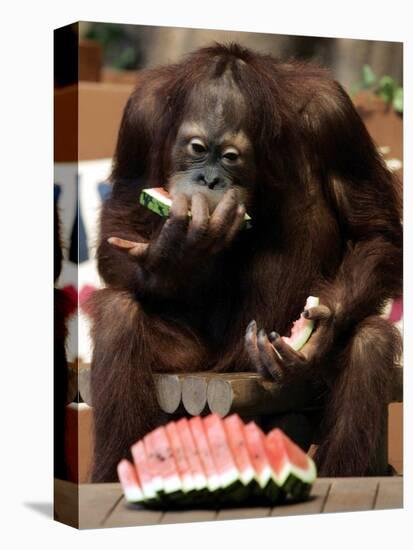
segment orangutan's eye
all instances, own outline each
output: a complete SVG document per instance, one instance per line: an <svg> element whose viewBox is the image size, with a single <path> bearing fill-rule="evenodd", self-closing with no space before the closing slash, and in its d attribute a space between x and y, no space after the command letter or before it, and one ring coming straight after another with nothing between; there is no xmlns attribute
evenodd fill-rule
<svg viewBox="0 0 413 550"><path fill-rule="evenodd" d="M228 147L223 151L222 158L230 163L232 163L236 162L239 158L239 154L238 150L233 147Z"/></svg>
<svg viewBox="0 0 413 550"><path fill-rule="evenodd" d="M201 139L197 138L192 138L190 141L189 145L189 149L190 153L194 156L202 156L206 154L207 148L205 144Z"/></svg>

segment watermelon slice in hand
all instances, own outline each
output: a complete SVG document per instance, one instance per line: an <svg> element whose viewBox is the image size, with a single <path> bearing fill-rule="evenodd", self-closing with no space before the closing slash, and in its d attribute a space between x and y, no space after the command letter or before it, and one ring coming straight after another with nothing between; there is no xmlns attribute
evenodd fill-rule
<svg viewBox="0 0 413 550"><path fill-rule="evenodd" d="M307 319L301 315L299 319L294 322L291 331L291 335L288 337L282 335L282 339L295 350L298 351L302 348L309 339L314 329L314 321ZM304 309L306 310L315 307L319 305L319 297L308 296Z"/></svg>
<svg viewBox="0 0 413 550"><path fill-rule="evenodd" d="M143 189L138 200L142 206L163 217L168 217L172 203L172 198L166 189L159 187L151 188ZM244 228L251 228L251 217L246 213L244 217ZM191 216L190 211L188 216Z"/></svg>

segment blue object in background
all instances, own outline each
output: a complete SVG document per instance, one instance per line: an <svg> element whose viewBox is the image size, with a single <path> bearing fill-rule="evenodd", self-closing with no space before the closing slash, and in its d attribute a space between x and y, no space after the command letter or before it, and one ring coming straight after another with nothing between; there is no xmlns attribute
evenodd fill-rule
<svg viewBox="0 0 413 550"><path fill-rule="evenodd" d="M103 202L108 199L111 193L111 184L107 182L102 182L98 184L98 191L102 202Z"/></svg>
<svg viewBox="0 0 413 550"><path fill-rule="evenodd" d="M76 176L76 213L70 239L69 260L74 263L81 263L87 261L89 258L87 235L82 215L79 192L80 180L79 176Z"/></svg>
<svg viewBox="0 0 413 550"><path fill-rule="evenodd" d="M56 183L54 183L54 190L53 188L54 194L54 201L57 205L61 192L61 185Z"/></svg>

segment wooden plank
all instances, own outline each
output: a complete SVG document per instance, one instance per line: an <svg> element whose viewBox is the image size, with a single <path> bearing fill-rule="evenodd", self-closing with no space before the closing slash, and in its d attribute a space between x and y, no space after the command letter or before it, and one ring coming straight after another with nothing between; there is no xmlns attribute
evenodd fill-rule
<svg viewBox="0 0 413 550"><path fill-rule="evenodd" d="M394 367L393 372L392 391L390 401L393 402L403 402L403 367Z"/></svg>
<svg viewBox="0 0 413 550"><path fill-rule="evenodd" d="M91 387L91 370L89 364L83 363L79 366L78 374L78 378L79 392L84 402L91 406L92 406Z"/></svg>
<svg viewBox="0 0 413 550"><path fill-rule="evenodd" d="M403 508L403 477L390 477L388 478L384 478L380 480L376 499L374 509L380 510L387 509L392 509Z"/></svg>
<svg viewBox="0 0 413 550"><path fill-rule="evenodd" d="M380 478L373 478L336 478L332 480L331 488L329 492L322 512L326 513L351 511L372 510L374 506L379 480Z"/></svg>
<svg viewBox="0 0 413 550"><path fill-rule="evenodd" d="M157 396L157 400L160 407L165 413L171 414L177 411L181 402L182 392L182 375L174 374L159 374L155 376Z"/></svg>
<svg viewBox="0 0 413 550"><path fill-rule="evenodd" d="M78 528L79 524L79 493L78 484L68 481L54 478L54 520L73 527Z"/></svg>
<svg viewBox="0 0 413 550"><path fill-rule="evenodd" d="M270 514L272 517L277 516L286 516L310 514L314 514L321 513L325 504L329 492L332 484L332 480L328 478L320 478L315 481L308 501L302 502L284 504L282 505L273 507Z"/></svg>
<svg viewBox="0 0 413 550"><path fill-rule="evenodd" d="M123 493L119 483L104 483L100 484L83 484L79 485L79 529L90 529L102 527L103 523L106 518L122 497Z"/></svg>
<svg viewBox="0 0 413 550"><path fill-rule="evenodd" d="M178 511L154 511L141 508L128 506L122 495L121 485L117 483L95 484L84 484L79 486L79 527L83 529L88 528L134 526L180 523L221 520L256 518L309 514L380 509L402 508L403 504L403 477L371 477L369 478L318 478L314 484L309 500L301 503L284 504L270 508L266 507L232 508L218 511L205 509ZM58 520L76 526L78 485L57 480L55 492L61 496L57 500Z"/></svg>
<svg viewBox="0 0 413 550"><path fill-rule="evenodd" d="M260 507L244 507L223 509L218 512L216 519L219 520L245 519L257 518L261 518L270 516L271 511L271 507Z"/></svg>
<svg viewBox="0 0 413 550"><path fill-rule="evenodd" d="M186 375L182 382L182 402L186 410L190 415L195 416L200 414L205 411L207 404L207 394L208 378L212 375L205 373L198 373L200 374Z"/></svg>
<svg viewBox="0 0 413 550"><path fill-rule="evenodd" d="M104 521L102 527L121 527L136 526L153 525L159 523L163 515L163 511L147 510L143 508L129 506L126 502L124 498L121 498L118 502L113 510L109 514Z"/></svg>
<svg viewBox="0 0 413 550"><path fill-rule="evenodd" d="M67 373L68 381L66 400L66 404L72 403L76 398L78 390L78 378L77 376L78 372L77 365L70 363L67 368Z"/></svg>
<svg viewBox="0 0 413 550"><path fill-rule="evenodd" d="M207 396L208 406L211 411L223 416L235 412L243 415L254 414L265 414L300 410L309 405L316 392L309 384L302 385L282 386L274 381L264 379L256 373L232 373L228 374L216 374L208 381Z"/></svg>
<svg viewBox="0 0 413 550"><path fill-rule="evenodd" d="M381 424L379 436L377 443L375 452L370 464L369 467L370 474L374 476L386 476L388 469L388 405L384 405L380 417L380 424Z"/></svg>
<svg viewBox="0 0 413 550"><path fill-rule="evenodd" d="M216 519L216 515L217 515L215 510L204 510L191 510L173 511L165 512L162 517L160 521L161 524L188 523L193 522L212 521Z"/></svg>

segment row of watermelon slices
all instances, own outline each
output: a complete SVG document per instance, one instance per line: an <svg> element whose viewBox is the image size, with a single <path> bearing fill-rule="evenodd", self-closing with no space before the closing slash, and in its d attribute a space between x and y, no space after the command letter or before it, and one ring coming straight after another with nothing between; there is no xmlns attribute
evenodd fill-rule
<svg viewBox="0 0 413 550"><path fill-rule="evenodd" d="M244 423L238 415L234 414L223 419L214 413L204 417L183 418L178 421L172 421L148 434L131 448L134 465L124 458L118 465L118 474L127 502L153 508L222 506L247 503L274 504L287 499L301 500L308 496L316 476L316 469L313 461L278 428L265 435L254 422Z"/></svg>

